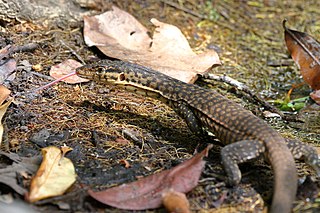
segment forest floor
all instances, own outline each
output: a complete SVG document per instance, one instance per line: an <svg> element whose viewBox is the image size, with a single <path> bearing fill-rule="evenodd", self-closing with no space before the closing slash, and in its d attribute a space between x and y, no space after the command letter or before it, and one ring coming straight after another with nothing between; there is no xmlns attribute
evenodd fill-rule
<svg viewBox="0 0 320 213"><path fill-rule="evenodd" d="M79 22L77 26L62 29L58 27L43 27L28 23L7 25L1 35L1 45L7 44L22 45L34 42L39 43L39 48L32 52L16 53L14 56L18 62L18 69L14 80L5 83L15 97L15 103L10 106L4 119L5 133L0 150L14 152L23 157L28 157L40 154L41 148L52 145L57 146L67 145L74 150L66 155L74 163L78 177L74 186L65 195L52 198L30 205L35 211L65 212L131 212L116 209L99 203L88 196L82 186L101 189L135 180L139 176L146 176L172 167L191 157L197 148L202 149L204 143L190 132L185 123L167 106L155 100L136 95L110 87L89 82L76 85L60 83L36 95L24 95L25 92L50 82L49 73L50 67L67 59L77 59L73 51L88 63L94 58L106 58L95 48L90 48L85 45L82 32L83 23ZM289 28L305 32L319 40L320 32L320 4L318 0L304 1L232 1L224 0L211 2L203 0L193 1L169 1L114 1L114 5L130 13L149 29L154 28L149 20L153 18L179 27L186 37L194 51L199 53L207 49L215 49L219 55L222 65L213 69L212 73L229 76L243 83L266 100L284 99L286 94L293 84L301 83L302 79L298 69L288 53L284 40L283 20L287 19ZM240 165L243 176L240 186L228 187L225 183L225 174L221 165L219 145L215 145L210 152L205 169L196 188L187 194L192 210L196 212L262 212L265 206L270 205L273 183L273 175L269 165L261 160ZM319 109L310 100L305 108L297 112L287 112L303 120L303 123L285 121L278 118L267 118L263 116L264 109L241 92L224 83L200 79L196 84L216 90L248 109L286 137L299 139L319 147L320 139L320 120ZM320 210L319 196L315 196L311 199L305 199L305 189L299 189L294 212L315 212ZM319 192L319 183L313 170L300 161L297 164L300 181L310 174L314 179ZM293 91L292 98L307 97L312 90L306 85ZM24 199L7 187L1 186L1 194L13 193L15 199ZM41 70L27 69L26 64L41 66ZM127 160L132 167L126 169L119 161ZM0 165L4 165L8 162L4 157L0 157ZM146 212L164 212L163 208ZM205 143L215 143L214 139ZM132 134L138 139L133 141Z"/></svg>

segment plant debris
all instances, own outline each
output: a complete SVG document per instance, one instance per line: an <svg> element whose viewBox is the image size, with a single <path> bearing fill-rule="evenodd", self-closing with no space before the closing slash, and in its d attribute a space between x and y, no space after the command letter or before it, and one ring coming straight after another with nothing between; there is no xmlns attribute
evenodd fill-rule
<svg viewBox="0 0 320 213"><path fill-rule="evenodd" d="M10 45L14 47L22 47L28 44L36 44L36 48L25 51L13 52L4 56L16 60L15 78L3 80L3 85L10 90L15 100L8 108L2 120L4 131L1 147L2 152L11 156L16 155L21 160L15 161L5 155L0 156L0 176L4 175L3 171L8 171L9 182L0 182L0 198L12 197L12 207L19 202L25 204L22 208L26 212L28 206L38 212L103 212L118 213L124 211L97 202L86 193L88 188L98 191L133 181L175 167L184 160L190 158L196 147L202 148L209 142L215 144L209 155L198 185L186 195L192 211L199 212L262 212L268 206L272 194L273 176L269 166L263 160L239 165L243 175L241 183L236 187L227 187L225 183L225 174L219 157L220 147L218 142L214 137L200 138L192 134L183 120L178 117L175 112L160 102L116 89L114 87L92 83L83 83L74 85L61 83L35 93L34 89L53 81L49 74L51 67L68 59L74 59L84 64L96 61L107 57L94 47L88 47L83 39L83 19L77 15L76 19L70 18L72 14L62 12L71 10L60 2L40 7L41 14L60 14L42 21L41 25L14 16L2 18L13 10L16 2L27 2L22 0L7 1L11 6L1 12L0 18L1 22L0 49ZM228 76L246 85L264 101L282 99L294 83L298 84L303 81L300 72L288 53L283 36L282 20L287 17L291 28L301 29L319 41L320 29L320 15L319 4L317 0L303 1L177 1L111 1L103 4L99 1L88 1L89 6L73 4L81 13L90 16L112 10L111 4L132 15L151 33L155 27L149 20L153 17L161 22L176 26L186 38L192 49L197 55L210 50L216 51L223 66L218 66L209 72L221 76ZM308 143L318 145L320 140L320 126L319 106L308 100L300 111L288 112L283 113L301 119L303 123L284 120L274 116L263 118L266 107L247 97L245 93L226 83L215 81L211 84L201 81L195 81L200 86L215 90L230 99L240 104L264 120L285 137L296 138ZM31 177L35 175L41 161L40 148L52 145L61 147L65 143L74 150L66 155L72 161L77 172L77 180L65 194L31 203L27 203L22 195L30 186ZM317 212L320 208L318 198L311 197L307 202L304 197L299 197L294 204L294 212L313 211ZM309 85L305 84L291 92L292 100L308 96L311 91ZM307 175L314 177L314 171L298 160L297 167L300 177ZM32 156L39 159L37 163L25 165ZM148 212L156 213L165 211L163 207ZM122 164L121 159L130 163L129 169ZM38 10L29 10L38 15L39 5L32 3ZM29 140L39 132L36 142ZM319 180L315 179L315 186L319 188ZM41 137L40 130L48 130ZM154 59L159 63L165 64L161 59ZM35 169L25 169L33 164ZM62 5L63 10L54 10ZM26 3L20 8L26 8ZM49 1L42 1L43 5Z"/></svg>
<svg viewBox="0 0 320 213"><path fill-rule="evenodd" d="M94 198L102 203L122 209L139 210L151 209L160 207L162 203L162 199L166 202L167 206L173 206L167 202L167 198L161 198L164 196L168 196L167 192L171 190L182 193L186 193L196 187L205 163L202 159L207 156L209 151L213 147L210 144L207 148L190 159L169 170L167 170L142 178L137 181L127 184L125 184L102 191L96 192L89 190L89 194Z"/></svg>

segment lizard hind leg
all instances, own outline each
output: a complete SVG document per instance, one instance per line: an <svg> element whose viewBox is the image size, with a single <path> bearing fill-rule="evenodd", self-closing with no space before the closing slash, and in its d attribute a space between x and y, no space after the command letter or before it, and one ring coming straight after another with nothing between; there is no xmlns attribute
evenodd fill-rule
<svg viewBox="0 0 320 213"><path fill-rule="evenodd" d="M241 180L241 173L238 164L249 161L250 160L259 157L261 153L264 153L265 149L265 148L264 144L260 141L256 140L244 140L229 144L222 148L221 153L222 162L226 173L227 173L228 180L228 184L233 185L238 185Z"/></svg>
<svg viewBox="0 0 320 213"><path fill-rule="evenodd" d="M295 159L304 159L304 161L316 171L318 177L319 175L320 177L320 159L318 154L315 148L306 143L303 143L303 142L296 139L286 139L286 143L288 147L293 155Z"/></svg>

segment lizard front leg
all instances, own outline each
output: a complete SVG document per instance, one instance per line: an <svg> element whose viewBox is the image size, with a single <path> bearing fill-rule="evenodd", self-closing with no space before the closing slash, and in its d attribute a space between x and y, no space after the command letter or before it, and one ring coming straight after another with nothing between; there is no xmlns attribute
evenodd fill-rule
<svg viewBox="0 0 320 213"><path fill-rule="evenodd" d="M197 135L200 136L205 136L206 134L202 127L202 126L198 118L190 108L187 104L182 101L178 101L180 102L174 102L170 103L171 106L174 111L183 119L184 119L187 124L187 125L191 131L192 132Z"/></svg>

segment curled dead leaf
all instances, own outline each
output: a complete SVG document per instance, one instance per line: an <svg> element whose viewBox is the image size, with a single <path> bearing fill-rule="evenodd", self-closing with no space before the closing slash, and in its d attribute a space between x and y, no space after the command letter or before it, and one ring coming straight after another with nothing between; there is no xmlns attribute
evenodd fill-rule
<svg viewBox="0 0 320 213"><path fill-rule="evenodd" d="M6 103L2 104L4 102L1 102L2 105L0 107L0 146L2 142L2 138L4 130L2 122L2 119L7 110L8 106L10 105L13 100L13 98L10 98Z"/></svg>
<svg viewBox="0 0 320 213"><path fill-rule="evenodd" d="M11 91L4 86L5 85L0 85L0 105L8 98L11 92Z"/></svg>
<svg viewBox="0 0 320 213"><path fill-rule="evenodd" d="M310 93L310 97L319 105L320 105L320 90L316 90Z"/></svg>
<svg viewBox="0 0 320 213"><path fill-rule="evenodd" d="M51 146L42 149L43 160L34 178L32 179L29 193L26 195L26 199L30 202L34 202L43 199L54 196L62 195L76 180L76 175L74 166L70 159L63 157L63 153L60 148L55 147Z"/></svg>
<svg viewBox="0 0 320 213"><path fill-rule="evenodd" d="M293 30L289 29L285 26L286 20L284 20L283 25L285 32L285 41L288 49L293 59L299 68L302 76L305 82L309 84L313 89L320 89L320 46L319 42L306 33Z"/></svg>

